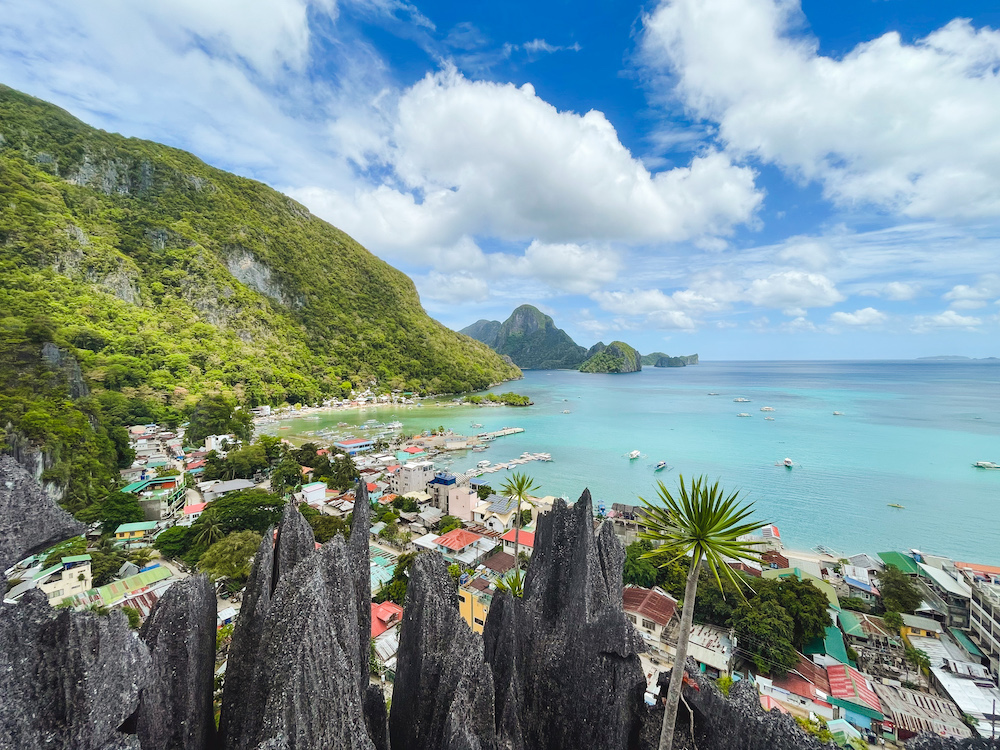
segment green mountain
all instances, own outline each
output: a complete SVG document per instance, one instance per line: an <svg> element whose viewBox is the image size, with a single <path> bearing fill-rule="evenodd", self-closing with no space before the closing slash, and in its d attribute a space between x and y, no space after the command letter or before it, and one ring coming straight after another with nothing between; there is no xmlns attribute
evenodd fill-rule
<svg viewBox="0 0 1000 750"><path fill-rule="evenodd" d="M246 404L311 402L375 383L381 388L443 392L476 390L520 374L485 345L446 329L425 314L411 280L293 200L260 183L218 170L179 150L94 129L54 106L0 85L0 353L0 429L11 435L29 435L64 472L70 444L81 436L62 435L57 414L84 430L112 414L123 423L178 415L203 392L223 392ZM49 378L31 379L27 373L47 373L39 348L48 341L77 361L92 394L71 405L67 389ZM108 463L115 453L95 447L94 460Z"/></svg>
<svg viewBox="0 0 1000 750"><path fill-rule="evenodd" d="M586 349L576 344L566 332L556 327L552 318L530 305L522 305L513 311L505 322L481 320L462 330L462 333L485 343L502 355L508 356L518 367L526 369L574 369L585 359Z"/></svg>
<svg viewBox="0 0 1000 750"><path fill-rule="evenodd" d="M646 366L665 367L681 367L689 365L696 365L699 363L698 354L677 356L671 357L670 355L660 352L655 352L641 357L642 364Z"/></svg>
<svg viewBox="0 0 1000 750"><path fill-rule="evenodd" d="M621 341L614 341L606 346L601 342L592 347L587 353L587 358L579 368L581 372L594 373L628 373L642 371L642 357L634 348Z"/></svg>

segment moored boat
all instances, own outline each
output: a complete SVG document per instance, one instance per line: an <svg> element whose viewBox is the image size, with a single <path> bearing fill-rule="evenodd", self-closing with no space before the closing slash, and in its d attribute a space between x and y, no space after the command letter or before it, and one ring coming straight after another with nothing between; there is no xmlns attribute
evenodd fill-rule
<svg viewBox="0 0 1000 750"><path fill-rule="evenodd" d="M639 450L632 450L628 455L629 460L634 460L639 458L641 454Z"/></svg>
<svg viewBox="0 0 1000 750"><path fill-rule="evenodd" d="M977 461L972 465L976 468L987 469L1000 470L1000 465L992 461Z"/></svg>
<svg viewBox="0 0 1000 750"><path fill-rule="evenodd" d="M667 465L665 461L660 461L655 465L654 470L655 471L660 471L666 468Z"/></svg>

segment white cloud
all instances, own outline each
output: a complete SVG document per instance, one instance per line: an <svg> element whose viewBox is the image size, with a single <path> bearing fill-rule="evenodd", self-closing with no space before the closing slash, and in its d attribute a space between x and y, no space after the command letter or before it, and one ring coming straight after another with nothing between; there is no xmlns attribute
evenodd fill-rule
<svg viewBox="0 0 1000 750"><path fill-rule="evenodd" d="M883 323L887 318L886 314L871 307L867 307L851 313L845 312L835 312L830 317L830 322L836 324L860 327L868 327L877 325Z"/></svg>
<svg viewBox="0 0 1000 750"><path fill-rule="evenodd" d="M791 333L809 333L818 331L816 326L804 316L799 316L782 324L781 330Z"/></svg>
<svg viewBox="0 0 1000 750"><path fill-rule="evenodd" d="M548 244L534 240L520 257L503 254L488 255L495 273L507 272L513 275L535 278L556 289L574 293L589 293L616 279L621 264L617 254L609 249L583 246L573 243Z"/></svg>
<svg viewBox="0 0 1000 750"><path fill-rule="evenodd" d="M421 297L452 305L457 305L485 301L489 296L489 288L487 283L482 279L465 274L444 274L436 272L432 272L425 277L418 277L416 281Z"/></svg>
<svg viewBox="0 0 1000 750"><path fill-rule="evenodd" d="M746 292L746 298L756 306L784 309L791 308L805 308L829 306L843 300L843 295L839 292L829 278L821 274L798 271L785 271L772 274L765 278L753 280Z"/></svg>
<svg viewBox="0 0 1000 750"><path fill-rule="evenodd" d="M696 322L684 312L676 310L670 311L661 311L652 313L647 320L649 324L661 329L666 329L691 330L697 327Z"/></svg>
<svg viewBox="0 0 1000 750"><path fill-rule="evenodd" d="M953 309L976 309L984 307L991 301L1000 295L1000 276L993 274L988 274L980 278L979 283L975 285L960 284L955 286L948 292L943 295L943 299L950 301Z"/></svg>
<svg viewBox="0 0 1000 750"><path fill-rule="evenodd" d="M882 295L891 300L898 301L907 301L915 298L920 292L920 286L917 284L901 282L889 282L882 287Z"/></svg>
<svg viewBox="0 0 1000 750"><path fill-rule="evenodd" d="M820 180L827 196L847 207L866 201L908 216L943 217L995 217L1000 215L1000 107L1000 31L975 27L960 18L910 45L893 31L856 47L838 59L818 54L816 40L800 32L805 24L799 0L666 0L644 19L643 52L648 71L665 96L675 94L696 116L718 123L718 137L735 154L753 154L807 180Z"/></svg>
<svg viewBox="0 0 1000 750"><path fill-rule="evenodd" d="M982 320L977 317L961 315L952 310L947 310L939 314L933 315L916 316L913 331L920 333L936 329L960 329L973 330L982 324Z"/></svg>
<svg viewBox="0 0 1000 750"><path fill-rule="evenodd" d="M296 198L309 200L314 209L375 249L418 251L422 246L451 244L463 235L486 235L508 240L536 239L548 243L616 241L627 242L678 241L702 235L727 234L735 225L751 219L761 200L750 168L736 166L724 155L712 151L693 158L689 166L652 174L621 144L611 123L599 112L561 112L537 96L532 87L468 80L452 68L426 77L401 95L386 158L398 181L356 191L298 190Z"/></svg>

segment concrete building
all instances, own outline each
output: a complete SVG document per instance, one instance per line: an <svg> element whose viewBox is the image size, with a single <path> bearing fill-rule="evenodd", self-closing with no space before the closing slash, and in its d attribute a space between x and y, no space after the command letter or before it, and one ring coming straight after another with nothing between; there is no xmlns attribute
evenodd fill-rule
<svg viewBox="0 0 1000 750"><path fill-rule="evenodd" d="M689 644L688 656L698 663L702 672L713 678L717 678L731 673L735 652L734 646L728 629L706 624L695 624L692 628ZM663 638L663 650L671 656L675 655L680 618L676 616L668 626Z"/></svg>
<svg viewBox="0 0 1000 750"><path fill-rule="evenodd" d="M473 522L473 509L479 505L480 501L476 492L468 488L455 486L448 489L447 509L447 513L456 517L464 521Z"/></svg>
<svg viewBox="0 0 1000 750"><path fill-rule="evenodd" d="M143 511L145 520L154 521L167 517L183 506L185 495L184 478L181 474L172 476L154 477L134 482L124 487L122 491L137 496L139 504Z"/></svg>
<svg viewBox="0 0 1000 750"><path fill-rule="evenodd" d="M482 525L494 532L501 534L514 527L518 503L515 499L503 495L491 494L487 499L476 506L473 511L473 518L474 522Z"/></svg>
<svg viewBox="0 0 1000 750"><path fill-rule="evenodd" d="M301 489L302 498L309 506L317 507L325 503L327 487L325 483L317 481L303 485Z"/></svg>
<svg viewBox="0 0 1000 750"><path fill-rule="evenodd" d="M623 590L623 608L627 617L636 627L644 638L659 643L669 624L677 612L677 600L658 587L649 589L628 584Z"/></svg>
<svg viewBox="0 0 1000 750"><path fill-rule="evenodd" d="M200 489L202 487L203 496L206 502L211 502L230 493L245 490L254 489L254 482L244 479L232 479L234 480L208 482L199 484Z"/></svg>
<svg viewBox="0 0 1000 750"><path fill-rule="evenodd" d="M802 654L798 654L799 660L796 666L780 678L757 675L754 679L762 696L766 696L778 702L791 715L809 720L811 713L829 722L841 718L844 710L830 702L830 683L825 669L817 665Z"/></svg>
<svg viewBox="0 0 1000 750"><path fill-rule="evenodd" d="M530 558L533 552L534 540L534 532L526 531L522 529L517 533L518 553L522 552ZM511 529L500 537L503 544L503 550L513 556L515 547L515 530Z"/></svg>
<svg viewBox="0 0 1000 750"><path fill-rule="evenodd" d="M157 525L155 521L146 521L119 525L115 532L115 540L117 544L130 548L148 546L151 540L152 534L156 531Z"/></svg>
<svg viewBox="0 0 1000 750"><path fill-rule="evenodd" d="M977 644L988 661L989 666L994 674L1000 674L1000 584L978 581L971 586L971 615L970 622L972 639Z"/></svg>
<svg viewBox="0 0 1000 750"><path fill-rule="evenodd" d="M414 492L425 492L428 483L434 476L434 464L429 461L417 461L404 464L390 476L389 484L391 492L401 496Z"/></svg>
<svg viewBox="0 0 1000 750"><path fill-rule="evenodd" d="M4 597L4 601L16 603L27 590L36 588L42 591L54 607L59 604L66 598L81 594L92 587L91 556L87 554L63 557L59 562L47 568L34 573L29 580L25 581L11 589Z"/></svg>
<svg viewBox="0 0 1000 750"><path fill-rule="evenodd" d="M847 664L835 664L826 667L828 679L830 683L830 703L844 709L844 718L851 724L859 729L877 734L881 733L881 723L884 719L879 699L874 690L870 678Z"/></svg>
<svg viewBox="0 0 1000 750"><path fill-rule="evenodd" d="M460 614L473 631L482 634L496 588L494 584L487 577L477 576L470 579L459 587L458 597Z"/></svg>
<svg viewBox="0 0 1000 750"><path fill-rule="evenodd" d="M449 491L457 488L457 479L455 475L444 472L436 472L432 478L426 483L426 491L430 496L430 504L446 513L450 513L448 501Z"/></svg>
<svg viewBox="0 0 1000 750"><path fill-rule="evenodd" d="M916 580L927 600L946 616L945 622L950 628L969 629L971 593L971 587L963 580L958 580L963 577L954 566L948 564L948 570L931 566L923 562L917 562L922 575Z"/></svg>
<svg viewBox="0 0 1000 750"><path fill-rule="evenodd" d="M972 732L963 721L958 706L951 701L923 692L919 692L902 687L873 682L872 686L879 699L885 718L882 726L884 734L890 735L899 742L903 742L922 733L927 733L959 739L971 736Z"/></svg>
<svg viewBox="0 0 1000 750"><path fill-rule="evenodd" d="M493 540L462 528L456 528L446 534L436 537L433 541L434 549L441 552L447 562L452 563L457 563L467 568L473 568L481 563L485 557L491 553L497 545Z"/></svg>

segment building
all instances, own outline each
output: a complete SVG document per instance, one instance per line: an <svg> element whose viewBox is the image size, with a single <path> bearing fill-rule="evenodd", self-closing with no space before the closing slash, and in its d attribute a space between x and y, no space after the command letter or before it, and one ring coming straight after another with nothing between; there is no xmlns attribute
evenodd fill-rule
<svg viewBox="0 0 1000 750"><path fill-rule="evenodd" d="M202 487L203 496L206 502L211 502L217 499L233 492L242 491L253 489L255 485L252 481L244 479L234 479L232 480L203 483L198 487Z"/></svg>
<svg viewBox="0 0 1000 750"><path fill-rule="evenodd" d="M403 464L414 461L422 461L426 459L428 454L425 449L419 446L408 446L395 453L395 458Z"/></svg>
<svg viewBox="0 0 1000 750"><path fill-rule="evenodd" d="M690 635L688 657L693 658L699 665L701 672L713 678L729 675L732 669L735 651L729 630L708 624L694 624ZM675 616L669 624L663 637L663 650L671 656L675 655L680 618Z"/></svg>
<svg viewBox="0 0 1000 750"><path fill-rule="evenodd" d="M645 639L659 642L677 611L677 601L658 586L651 589L630 585L623 589L623 608L626 615Z"/></svg>
<svg viewBox="0 0 1000 750"><path fill-rule="evenodd" d="M922 589L926 599L945 615L945 622L950 627L965 629L969 628L971 588L964 580L957 580L962 577L954 566L948 566L955 571L955 576L943 569L934 567L922 562L917 563L922 576L917 579L918 587Z"/></svg>
<svg viewBox="0 0 1000 750"><path fill-rule="evenodd" d="M482 561L496 546L493 540L462 528L456 528L443 535L436 537L433 541L434 549L440 552L449 563L456 563L468 568L473 568L481 563Z"/></svg>
<svg viewBox="0 0 1000 750"><path fill-rule="evenodd" d="M920 570L916 562L912 556L898 552L892 551L878 553L878 557L882 562L884 566L891 566L895 567L905 574L913 576L919 575Z"/></svg>
<svg viewBox="0 0 1000 750"><path fill-rule="evenodd" d="M198 503L184 506L182 513L182 518L177 524L183 526L189 526L199 519L207 506L207 503Z"/></svg>
<svg viewBox="0 0 1000 750"><path fill-rule="evenodd" d="M903 626L901 629L901 633L904 638L910 639L912 636L934 638L940 638L943 632L943 628L941 624L935 620L917 615L902 614Z"/></svg>
<svg viewBox="0 0 1000 750"><path fill-rule="evenodd" d="M769 697L782 705L788 714L808 720L811 714L822 718L827 722L841 718L844 710L830 703L830 683L825 669L817 665L802 654L798 654L798 664L781 678L758 675L754 678L762 697Z"/></svg>
<svg viewBox="0 0 1000 750"><path fill-rule="evenodd" d="M391 601L387 601L380 603L371 602L371 638L377 638L387 631L397 626L401 621L403 613L403 608Z"/></svg>
<svg viewBox="0 0 1000 750"><path fill-rule="evenodd" d="M476 506L473 511L473 522L480 524L497 533L502 534L509 529L513 528L519 503L516 499L502 495L490 494L487 499Z"/></svg>
<svg viewBox="0 0 1000 750"><path fill-rule="evenodd" d="M988 738L1000 738L1000 694L994 679L987 669L981 665L949 659L945 659L940 666L931 666L931 680L936 692L951 699L957 705L960 712L972 718L975 722L976 731L980 736Z"/></svg>
<svg viewBox="0 0 1000 750"><path fill-rule="evenodd" d="M325 483L317 481L303 485L301 489L302 501L311 506L318 507L324 503L326 499L326 493L327 487Z"/></svg>
<svg viewBox="0 0 1000 750"><path fill-rule="evenodd" d="M145 521L119 525L115 532L115 537L116 543L129 547L137 547L148 546L152 536L157 527L156 521Z"/></svg>
<svg viewBox="0 0 1000 750"><path fill-rule="evenodd" d="M972 639L980 648L994 674L1000 674L1000 585L983 581L975 581L971 588L971 615L970 622Z"/></svg>
<svg viewBox="0 0 1000 750"><path fill-rule="evenodd" d="M868 677L847 664L828 665L826 669L830 687L830 703L844 709L844 718L851 724L859 729L871 731L877 734L881 733L881 723L884 718L879 700Z"/></svg>
<svg viewBox="0 0 1000 750"><path fill-rule="evenodd" d="M474 508L479 505L480 501L477 493L469 488L455 486L448 490L447 509L447 513L464 521L472 522Z"/></svg>
<svg viewBox="0 0 1000 750"><path fill-rule="evenodd" d="M950 701L925 692L919 692L896 685L890 685L873 682L872 686L879 699L885 718L882 727L884 733L890 735L899 742L903 742L922 733L930 733L940 736L959 739L971 736L972 732L964 722L957 705Z"/></svg>
<svg viewBox="0 0 1000 750"><path fill-rule="evenodd" d="M371 451L374 446L374 440L363 438L349 438L334 443L334 447L351 456Z"/></svg>
<svg viewBox="0 0 1000 750"><path fill-rule="evenodd" d="M137 574L97 588L93 588L72 597L72 607L79 609L95 605L109 608L128 605L132 602L140 602L144 594L152 591L161 594L171 583L171 572L161 565L155 565Z"/></svg>
<svg viewBox="0 0 1000 750"><path fill-rule="evenodd" d="M85 554L60 558L60 562L33 574L30 580L25 581L11 589L4 597L4 601L15 602L28 590L36 588L42 591L54 607L67 598L81 594L92 587L91 555Z"/></svg>
<svg viewBox="0 0 1000 750"><path fill-rule="evenodd" d="M154 477L134 482L124 487L121 491L136 495L146 520L155 521L169 516L183 505L185 494L184 479L182 475L175 475L162 477Z"/></svg>
<svg viewBox="0 0 1000 750"><path fill-rule="evenodd" d="M522 529L518 531L511 529L499 537L503 544L504 551L512 555L514 554L515 546L515 533L517 537L518 551L525 554L529 557L532 555L534 543L534 532L526 531Z"/></svg>
<svg viewBox="0 0 1000 750"><path fill-rule="evenodd" d="M426 490L430 497L430 504L446 513L450 513L449 508L449 491L453 489L457 488L457 479L455 475L444 472L437 472L426 484Z"/></svg>
<svg viewBox="0 0 1000 750"><path fill-rule="evenodd" d="M460 585L458 594L460 614L474 632L482 634L495 590L495 586L490 580L482 576L472 578Z"/></svg>
<svg viewBox="0 0 1000 750"><path fill-rule="evenodd" d="M434 476L435 471L433 463L429 461L415 461L402 466L390 476L389 484L391 492L401 496L414 492L424 492L428 484Z"/></svg>

